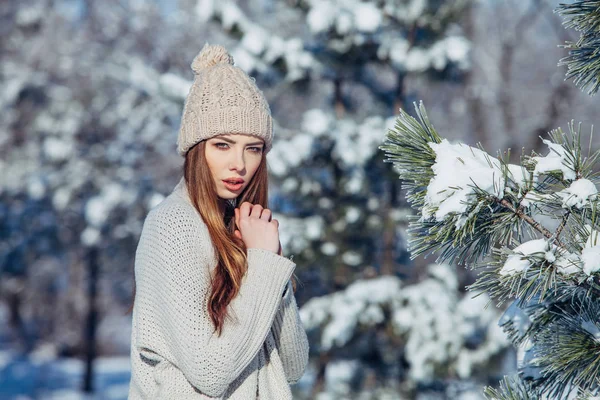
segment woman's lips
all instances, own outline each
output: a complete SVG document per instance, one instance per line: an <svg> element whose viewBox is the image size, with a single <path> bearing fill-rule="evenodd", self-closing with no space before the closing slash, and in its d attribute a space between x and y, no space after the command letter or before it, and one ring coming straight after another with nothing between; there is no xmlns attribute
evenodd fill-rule
<svg viewBox="0 0 600 400"><path fill-rule="evenodd" d="M226 188L231 191L238 191L242 188L243 184L243 182L241 182L235 183L223 180L223 182Z"/></svg>

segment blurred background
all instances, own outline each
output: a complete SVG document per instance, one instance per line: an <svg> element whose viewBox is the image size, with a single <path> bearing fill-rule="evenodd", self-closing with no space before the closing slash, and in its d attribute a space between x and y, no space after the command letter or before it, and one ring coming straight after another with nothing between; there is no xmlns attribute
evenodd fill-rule
<svg viewBox="0 0 600 400"><path fill-rule="evenodd" d="M406 248L408 208L396 174L378 149L400 108L413 111L413 102L423 100L433 124L442 136L474 145L480 142L490 154L510 148L514 163L523 151L547 153L539 137L573 119L586 130L600 117L595 100L564 80L565 68L556 64L567 53L557 45L578 38L553 11L558 1L494 0L243 0L2 0L0 8L0 399L127 399L134 254L146 213L169 194L181 176L182 160L175 145L183 104L193 77L190 64L205 42L227 46L239 66L254 77L269 101L275 121L275 146L269 155L271 207L278 216L285 256L293 256L299 283L296 294L311 344L310 364L302 380L292 388L297 399L482 399L482 390L516 369L516 355L497 323L503 311L464 289L475 277L465 266L435 264L435 255L412 260Z"/></svg>

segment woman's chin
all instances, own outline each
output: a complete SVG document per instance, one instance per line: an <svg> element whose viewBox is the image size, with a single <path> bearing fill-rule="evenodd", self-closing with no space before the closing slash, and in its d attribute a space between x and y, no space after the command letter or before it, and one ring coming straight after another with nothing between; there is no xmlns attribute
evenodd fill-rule
<svg viewBox="0 0 600 400"><path fill-rule="evenodd" d="M228 200L236 199L239 195L241 192L240 190L240 193L236 193L228 190L226 189L222 189L224 190L219 191L218 195L221 199Z"/></svg>

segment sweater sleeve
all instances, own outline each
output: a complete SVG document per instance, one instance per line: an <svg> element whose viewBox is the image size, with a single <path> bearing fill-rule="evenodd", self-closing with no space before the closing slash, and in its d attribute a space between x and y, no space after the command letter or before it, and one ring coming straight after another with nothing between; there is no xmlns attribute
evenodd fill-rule
<svg viewBox="0 0 600 400"><path fill-rule="evenodd" d="M221 336L217 336L207 310L207 303L211 288L210 274L212 255L211 241L206 228L201 220L195 221L196 216L186 215L187 210L176 209L166 212L156 212L145 224L136 255L136 284L139 276L139 289L136 299L140 308L146 308L138 322L138 345L162 355L183 372L189 383L202 393L212 397L219 397L250 363L259 351L270 329L282 299L281 295L295 267L293 262L272 252L258 249L249 249L247 255L248 267L238 294L228 306L229 316L225 320Z"/></svg>
<svg viewBox="0 0 600 400"><path fill-rule="evenodd" d="M272 330L288 383L292 384L297 382L302 376L308 363L309 351L309 345L306 333L299 316L298 308L290 280L286 288L286 292L282 300L273 324Z"/></svg>

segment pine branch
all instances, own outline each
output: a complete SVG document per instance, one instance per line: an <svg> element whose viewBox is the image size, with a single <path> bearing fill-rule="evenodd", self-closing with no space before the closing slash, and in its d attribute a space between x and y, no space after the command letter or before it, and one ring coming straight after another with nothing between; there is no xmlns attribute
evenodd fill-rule
<svg viewBox="0 0 600 400"><path fill-rule="evenodd" d="M571 210L567 210L567 211L563 216L562 220L554 235L558 240L558 238L564 229L568 221L569 217L571 213Z"/></svg>
<svg viewBox="0 0 600 400"><path fill-rule="evenodd" d="M559 62L559 66L566 65L567 69L566 79L574 78L574 83L582 89L588 88L588 94L593 95L597 93L600 88L600 1L576 1L571 4L561 4L554 10L565 19L564 25L568 28L572 28L581 33L577 42L567 42L562 47L569 49L569 56L562 58Z"/></svg>
<svg viewBox="0 0 600 400"><path fill-rule="evenodd" d="M598 378L600 374L600 322L597 317L600 313L600 306L596 296L592 297L587 296L556 307L555 320L548 324L535 335L535 346L534 350L543 377L539 385L542 391L553 398L562 398L567 388L571 386L577 387L583 390L598 390L599 386Z"/></svg>
<svg viewBox="0 0 600 400"><path fill-rule="evenodd" d="M521 219L528 223L530 225L536 230L541 233L547 238L552 240L558 246L564 248L564 245L559 241L556 232L554 234L544 227L540 223L524 213L522 207L515 208L505 199L497 199L503 206L511 211Z"/></svg>
<svg viewBox="0 0 600 400"><path fill-rule="evenodd" d="M600 229L600 196L594 195L592 180L596 180L595 163L600 157L600 151L586 157L582 156L580 129L571 121L568 135L560 129L552 131L549 140L544 141L550 149L550 155L523 157L521 165L512 165L500 157L494 159L481 149L450 143L438 135L429 123L422 102L416 110L420 122L401 111L394 130L389 130L384 148L389 162L394 162L404 187L409 189L407 197L412 207L419 211L409 224L409 248L412 257L429 252L439 252L438 260L471 263L481 270L477 281L467 289L486 293L501 303L509 299L517 299L513 305L523 310L526 325L519 325L514 318L505 318L500 322L514 343L532 342L535 348L526 354L535 357L528 366L532 381L528 383L505 380L499 390L488 388L485 395L495 399L536 399L543 395L553 398L577 388L597 393L600 374L600 297L600 276L593 265L583 261L582 251L588 238ZM560 222L554 232L542 225L533 214L533 210ZM593 311L582 315L584 309Z"/></svg>
<svg viewBox="0 0 600 400"><path fill-rule="evenodd" d="M488 386L484 390L484 394L487 400L538 400L539 396L535 391L531 385L522 380L517 376L505 376L503 380L500 383L499 390Z"/></svg>

